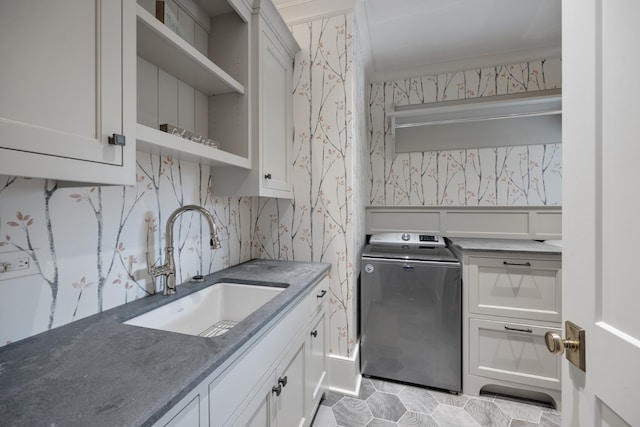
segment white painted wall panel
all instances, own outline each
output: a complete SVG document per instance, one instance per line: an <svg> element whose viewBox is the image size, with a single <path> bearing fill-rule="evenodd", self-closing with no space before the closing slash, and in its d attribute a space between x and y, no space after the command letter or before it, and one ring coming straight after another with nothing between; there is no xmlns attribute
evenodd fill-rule
<svg viewBox="0 0 640 427"><path fill-rule="evenodd" d="M178 111L177 126L193 133L195 126L195 90L188 85L178 80Z"/></svg>
<svg viewBox="0 0 640 427"><path fill-rule="evenodd" d="M158 121L158 68L152 64L139 57L137 59L137 122L144 125L157 129L159 124Z"/></svg>
<svg viewBox="0 0 640 427"><path fill-rule="evenodd" d="M161 124L168 123L177 126L178 120L178 80L172 76L160 69L159 71L158 98L159 105L158 112L159 123Z"/></svg>

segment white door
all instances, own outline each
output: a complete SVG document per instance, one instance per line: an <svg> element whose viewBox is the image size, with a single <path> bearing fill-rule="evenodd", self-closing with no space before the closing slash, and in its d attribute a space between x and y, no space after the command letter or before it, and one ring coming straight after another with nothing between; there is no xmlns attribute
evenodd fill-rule
<svg viewBox="0 0 640 427"><path fill-rule="evenodd" d="M640 40L640 2L636 0L563 0L563 155L564 159L563 224L563 317L586 329L586 373L563 360L562 418L564 426L640 426L640 278L637 273L640 264L640 139L638 128L640 121L640 50L637 45Z"/></svg>

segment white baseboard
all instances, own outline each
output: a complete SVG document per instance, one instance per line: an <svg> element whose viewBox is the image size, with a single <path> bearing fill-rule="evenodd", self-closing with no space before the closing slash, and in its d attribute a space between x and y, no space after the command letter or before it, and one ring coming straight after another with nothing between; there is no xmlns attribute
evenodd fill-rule
<svg viewBox="0 0 640 427"><path fill-rule="evenodd" d="M328 358L329 370L329 390L335 392L354 397L358 395L362 377L360 373L359 354L359 342L355 347L351 357L347 357L329 354Z"/></svg>

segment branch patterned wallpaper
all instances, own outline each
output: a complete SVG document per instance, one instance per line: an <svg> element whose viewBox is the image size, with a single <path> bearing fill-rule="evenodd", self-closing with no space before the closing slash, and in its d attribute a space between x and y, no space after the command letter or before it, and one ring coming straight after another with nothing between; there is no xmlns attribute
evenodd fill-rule
<svg viewBox="0 0 640 427"><path fill-rule="evenodd" d="M331 353L345 356L351 355L356 338L354 297L355 274L359 269L359 251L364 242L365 164L366 146L363 142L354 153L354 126L359 125L358 137L365 141L365 82L363 66L354 62L356 51L352 28L354 16L347 14L293 26L292 30L303 50L296 57L294 84L294 200L262 198L217 198L209 168L167 157L138 153L137 186L131 187L60 188L50 181L0 176L0 251L20 251L32 258L39 274L19 279L0 281L3 297L0 301L0 345L26 337L152 293L153 287L146 272L146 251L151 252L155 261L162 259L166 218L178 206L195 203L213 211L221 233L222 249L211 252L198 236L209 231L197 215L183 214L175 225L176 253L179 258L178 283L198 273L206 274L256 257L288 260L323 261L331 263L330 314Z"/></svg>
<svg viewBox="0 0 640 427"><path fill-rule="evenodd" d="M368 204L373 205L449 206L472 206L561 205L562 156L560 144L553 144L407 153L400 153L395 158L390 149L391 130L385 118L385 113L392 110L394 105L399 106L553 89L561 87L561 60L556 58L541 60L385 82L369 84L369 187Z"/></svg>
<svg viewBox="0 0 640 427"><path fill-rule="evenodd" d="M357 49L352 29L353 21L352 13L292 26L292 31L301 48L296 58L294 70L294 92L293 200L260 199L256 211L257 219L253 239L256 256L280 259L293 259L329 262L333 265L330 274L330 352L347 357L351 354L356 340L354 290L359 268L359 251L364 241L364 174L359 171L363 166L366 135L355 135L362 138L360 147L354 149L354 133L359 123L361 133L365 129L365 97L364 68L354 60Z"/></svg>
<svg viewBox="0 0 640 427"><path fill-rule="evenodd" d="M62 188L46 180L0 176L0 252L18 251L31 257L38 274L16 280L0 280L0 346L152 293L154 289L146 272L146 251L159 261L164 243L164 229L167 216L179 206L195 203L213 211L222 237L222 249L213 252L199 239L208 226L197 216L188 213L181 216L175 227L179 283L195 274L212 272L254 258L331 262L330 281L330 350L334 355L351 357L356 344L356 294L360 252L365 238L364 205L552 205L561 203L561 150L559 145L496 148L401 154L394 159L388 152L389 133L383 115L391 106L560 87L560 59L554 59L389 82L366 84L356 37L357 22L351 13L294 25L291 29L302 49L296 57L294 73L294 118L293 169L294 199L216 197L209 168L163 156L138 153L137 186L129 187Z"/></svg>
<svg viewBox="0 0 640 427"><path fill-rule="evenodd" d="M37 274L23 278L0 281L2 296L0 300L0 345L17 340L153 293L155 288L146 272L146 251L155 262L162 260L166 217L179 206L195 203L205 207L214 214L222 242L222 249L210 251L207 237L203 245L200 235L208 236L208 224L202 222L197 214L187 213L180 216L174 227L178 284L197 274L205 274L251 259L251 198L215 198L208 168L167 157L138 152L137 185L129 187L101 187L63 188L47 180L0 176L0 251L5 252L17 251L28 256L36 268Z"/></svg>

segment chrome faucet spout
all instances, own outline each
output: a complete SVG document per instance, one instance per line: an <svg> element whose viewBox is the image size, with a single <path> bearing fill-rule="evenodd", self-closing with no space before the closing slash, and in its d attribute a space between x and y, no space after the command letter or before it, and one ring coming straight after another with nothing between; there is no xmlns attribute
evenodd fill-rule
<svg viewBox="0 0 640 427"><path fill-rule="evenodd" d="M189 211L195 211L201 214L207 220L210 230L210 245L211 249L219 249L221 246L213 216L207 209L197 205L186 205L177 209L169 215L166 225L166 231L165 238L166 242L165 255L165 263L160 266L151 266L149 259L149 255L147 252L148 264L148 272L155 278L162 275L165 279L163 295L172 295L176 293L176 284L175 276L176 272L174 256L173 237L173 230L176 219L183 213Z"/></svg>

